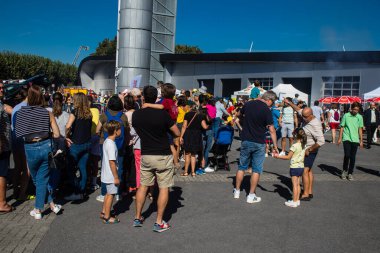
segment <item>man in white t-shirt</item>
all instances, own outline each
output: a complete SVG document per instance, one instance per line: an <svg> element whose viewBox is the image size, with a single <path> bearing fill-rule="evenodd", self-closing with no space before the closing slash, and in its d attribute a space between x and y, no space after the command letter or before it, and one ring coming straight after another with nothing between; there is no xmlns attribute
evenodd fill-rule
<svg viewBox="0 0 380 253"><path fill-rule="evenodd" d="M282 149L279 155L281 156L285 156L286 154L286 138L289 138L289 147L291 147L293 143L293 133L294 129L298 124L298 120L297 115L293 108L290 106L286 104L284 104L283 108L282 108L280 117L278 122L282 122L281 129L281 136L282 134L281 145ZM287 99L291 101L292 99L288 97Z"/></svg>
<svg viewBox="0 0 380 253"><path fill-rule="evenodd" d="M101 182L106 185L107 193L104 199L103 207L101 215L104 223L108 224L119 223L118 219L114 217L111 217L111 209L114 197L117 193L120 182L118 175L118 149L114 140L121 135L121 124L117 121L112 120L103 125L108 134L108 138L104 141L103 146L103 154L101 174Z"/></svg>

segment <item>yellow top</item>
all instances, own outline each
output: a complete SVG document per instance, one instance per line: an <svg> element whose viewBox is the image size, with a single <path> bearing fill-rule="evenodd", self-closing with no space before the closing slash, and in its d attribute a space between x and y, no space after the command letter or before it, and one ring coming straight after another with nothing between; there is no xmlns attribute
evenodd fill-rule
<svg viewBox="0 0 380 253"><path fill-rule="evenodd" d="M290 149L293 153L290 164L290 168L304 168L304 161L305 153L305 149L302 149L302 146L300 142L296 142L298 143L293 144Z"/></svg>
<svg viewBox="0 0 380 253"><path fill-rule="evenodd" d="M178 110L177 123L182 123L184 122L184 118L185 114L189 111L185 109L185 110L180 106L179 105Z"/></svg>
<svg viewBox="0 0 380 253"><path fill-rule="evenodd" d="M90 108L90 110L92 114L92 121L91 134L94 135L96 134L96 129L98 122L99 124L100 113L99 115L99 110L96 108Z"/></svg>

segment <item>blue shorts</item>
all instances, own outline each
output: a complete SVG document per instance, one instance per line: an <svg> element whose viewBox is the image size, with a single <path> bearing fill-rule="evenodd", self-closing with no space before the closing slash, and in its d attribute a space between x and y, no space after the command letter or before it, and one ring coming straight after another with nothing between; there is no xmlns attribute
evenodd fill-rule
<svg viewBox="0 0 380 253"><path fill-rule="evenodd" d="M252 166L252 171L256 173L261 174L263 170L263 166L265 158L265 144L257 143L249 141L242 141L241 146L240 157L238 169L243 171L247 170L250 165Z"/></svg>
<svg viewBox="0 0 380 253"><path fill-rule="evenodd" d="M290 175L291 177L296 176L298 177L303 175L304 168L290 168Z"/></svg>
<svg viewBox="0 0 380 253"><path fill-rule="evenodd" d="M9 167L10 159L10 152L8 151L0 154L0 177L7 177Z"/></svg>
<svg viewBox="0 0 380 253"><path fill-rule="evenodd" d="M314 153L309 153L309 155L307 156L305 156L304 161L304 165L306 169L306 167L310 169L311 169L318 153L319 152L312 152Z"/></svg>

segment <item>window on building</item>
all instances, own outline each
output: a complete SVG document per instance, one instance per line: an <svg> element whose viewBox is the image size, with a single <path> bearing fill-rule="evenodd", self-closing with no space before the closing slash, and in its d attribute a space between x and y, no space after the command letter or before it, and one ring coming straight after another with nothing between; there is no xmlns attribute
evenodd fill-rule
<svg viewBox="0 0 380 253"><path fill-rule="evenodd" d="M333 77L329 76L331 77L322 77L323 85L323 97L327 97L332 96L336 97L339 96L358 96L359 94L360 80L360 76L337 76Z"/></svg>
<svg viewBox="0 0 380 253"><path fill-rule="evenodd" d="M250 85L251 84L252 84L257 80L261 82L261 87L266 90L270 90L273 89L273 78L249 78Z"/></svg>

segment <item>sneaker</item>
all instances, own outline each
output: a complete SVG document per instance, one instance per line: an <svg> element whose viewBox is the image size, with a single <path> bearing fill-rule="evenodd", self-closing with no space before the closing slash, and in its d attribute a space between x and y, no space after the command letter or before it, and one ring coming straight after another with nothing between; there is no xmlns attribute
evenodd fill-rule
<svg viewBox="0 0 380 253"><path fill-rule="evenodd" d="M62 207L61 205L55 204L53 209L52 207L51 210L51 211L55 213L56 214L57 214L61 211Z"/></svg>
<svg viewBox="0 0 380 253"><path fill-rule="evenodd" d="M36 220L40 220L42 218L42 214L41 213L39 210L33 209L30 213L30 215L36 219Z"/></svg>
<svg viewBox="0 0 380 253"><path fill-rule="evenodd" d="M197 170L196 171L196 175L202 175L206 174L204 170L200 168Z"/></svg>
<svg viewBox="0 0 380 253"><path fill-rule="evenodd" d="M342 171L341 178L341 179L345 180L347 177L347 172L346 171Z"/></svg>
<svg viewBox="0 0 380 253"><path fill-rule="evenodd" d="M95 191L99 189L101 187L97 184L91 186L91 190Z"/></svg>
<svg viewBox="0 0 380 253"><path fill-rule="evenodd" d="M76 194L74 193L70 195L65 197L64 199L68 201L83 200L83 194Z"/></svg>
<svg viewBox="0 0 380 253"><path fill-rule="evenodd" d="M144 216L143 218L142 215L140 219L134 219L133 226L134 227L142 227L144 220Z"/></svg>
<svg viewBox="0 0 380 253"><path fill-rule="evenodd" d="M115 201L118 202L121 198L119 194L118 193L115 197Z"/></svg>
<svg viewBox="0 0 380 253"><path fill-rule="evenodd" d="M349 181L353 181L354 179L352 175L353 174L348 174L347 180L348 178Z"/></svg>
<svg viewBox="0 0 380 253"><path fill-rule="evenodd" d="M207 167L206 167L204 171L208 173L216 172L215 171L215 169L209 166Z"/></svg>
<svg viewBox="0 0 380 253"><path fill-rule="evenodd" d="M156 232L160 233L165 231L169 229L170 229L170 225L164 221L163 220L162 224L155 223L153 227L153 231Z"/></svg>
<svg viewBox="0 0 380 253"><path fill-rule="evenodd" d="M265 157L268 157L268 153L267 154L266 152Z"/></svg>
<svg viewBox="0 0 380 253"><path fill-rule="evenodd" d="M279 156L286 156L286 153L283 151L279 153Z"/></svg>
<svg viewBox="0 0 380 253"><path fill-rule="evenodd" d="M240 190L234 189L233 194L235 199L239 199L240 195Z"/></svg>
<svg viewBox="0 0 380 253"><path fill-rule="evenodd" d="M300 200L299 200L295 202L297 205L298 206L300 206ZM294 201L292 200L288 200L288 202Z"/></svg>
<svg viewBox="0 0 380 253"><path fill-rule="evenodd" d="M297 202L299 201L295 202L292 200L289 201L285 202L285 204L286 206L295 208L299 206Z"/></svg>
<svg viewBox="0 0 380 253"><path fill-rule="evenodd" d="M249 194L247 197L247 203L257 203L261 201L261 198L256 196L256 195Z"/></svg>
<svg viewBox="0 0 380 253"><path fill-rule="evenodd" d="M96 200L100 202L104 202L104 196L100 194L100 196L99 194L96 198Z"/></svg>

